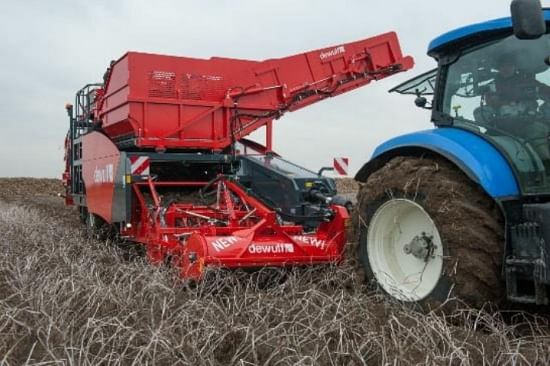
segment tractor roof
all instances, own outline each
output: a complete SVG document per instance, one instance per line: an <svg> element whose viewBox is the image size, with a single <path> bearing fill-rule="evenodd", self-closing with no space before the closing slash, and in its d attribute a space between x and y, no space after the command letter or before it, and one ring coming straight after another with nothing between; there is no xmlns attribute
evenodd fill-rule
<svg viewBox="0 0 550 366"><path fill-rule="evenodd" d="M453 45L453 46L467 42L472 38L476 38L485 34L504 33L512 31L512 24L510 16L491 20L462 27L456 29L443 34L432 40L428 47L428 54L437 58L440 51L448 46ZM550 20L550 9L544 9L544 18L548 23Z"/></svg>

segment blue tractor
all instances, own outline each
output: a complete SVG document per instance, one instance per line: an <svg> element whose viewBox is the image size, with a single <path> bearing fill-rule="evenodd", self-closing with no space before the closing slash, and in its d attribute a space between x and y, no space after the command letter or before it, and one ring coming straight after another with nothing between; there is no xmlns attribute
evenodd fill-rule
<svg viewBox="0 0 550 366"><path fill-rule="evenodd" d="M474 305L505 300L522 303L548 304L550 279L550 37L545 25L550 21L550 9L542 9L539 0L513 0L511 7L512 16L463 27L438 36L429 44L428 55L436 60L438 67L396 87L390 91L416 96L415 105L431 110L431 119L436 128L400 136L385 142L376 149L371 160L359 170L355 179L364 183L358 196L357 225L360 229L358 244L359 258L366 276L391 297L404 302L414 302L433 306L455 297Z"/></svg>

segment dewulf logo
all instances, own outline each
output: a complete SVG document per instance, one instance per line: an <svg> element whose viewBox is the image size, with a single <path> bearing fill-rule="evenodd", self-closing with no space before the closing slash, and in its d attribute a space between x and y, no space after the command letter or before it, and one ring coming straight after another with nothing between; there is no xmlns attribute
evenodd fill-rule
<svg viewBox="0 0 550 366"><path fill-rule="evenodd" d="M98 184L106 183L110 183L114 182L114 178L113 171L114 171L113 164L107 164L105 167L101 168L96 167L94 171L94 182Z"/></svg>
<svg viewBox="0 0 550 366"><path fill-rule="evenodd" d="M320 59L323 60L327 59L327 58L335 56L340 54L345 53L345 48L342 44L342 46L335 47L335 48L329 51L323 52L320 53Z"/></svg>
<svg viewBox="0 0 550 366"><path fill-rule="evenodd" d="M248 248L249 253L254 254L267 254L290 253L294 253L294 246L290 243L282 243L284 244L268 245L251 244Z"/></svg>

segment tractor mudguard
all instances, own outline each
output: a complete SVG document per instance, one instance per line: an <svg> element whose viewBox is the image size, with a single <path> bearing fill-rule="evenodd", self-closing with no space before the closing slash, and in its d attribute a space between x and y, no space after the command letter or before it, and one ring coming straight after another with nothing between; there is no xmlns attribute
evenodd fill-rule
<svg viewBox="0 0 550 366"><path fill-rule="evenodd" d="M357 181L365 182L371 174L377 170L393 157L407 155L419 156L427 152L434 153L444 157L460 168L468 177L481 186L490 197L500 199L514 197L520 194L519 186L512 168L502 153L498 150L488 141L478 135L468 131L452 127L439 128L417 132L396 137L385 142L377 147L371 159L360 169L355 177Z"/></svg>

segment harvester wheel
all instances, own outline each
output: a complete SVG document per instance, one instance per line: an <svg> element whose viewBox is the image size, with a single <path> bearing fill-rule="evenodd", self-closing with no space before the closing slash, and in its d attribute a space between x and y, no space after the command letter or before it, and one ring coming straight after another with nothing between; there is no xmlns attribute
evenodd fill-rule
<svg viewBox="0 0 550 366"><path fill-rule="evenodd" d="M360 192L357 222L360 227L359 236L359 259L368 278L392 298L404 302L418 303L426 308L434 308L454 297L478 307L487 302L500 302L503 294L501 275L504 230L502 216L494 201L476 184L451 163L441 158L396 157L370 176Z"/></svg>
<svg viewBox="0 0 550 366"><path fill-rule="evenodd" d="M86 233L88 237L97 240L104 240L107 235L107 231L106 224L103 219L99 216L93 213L87 212L86 221Z"/></svg>

